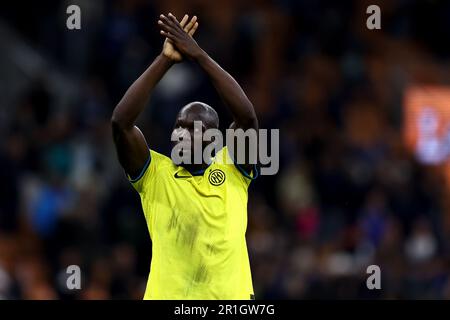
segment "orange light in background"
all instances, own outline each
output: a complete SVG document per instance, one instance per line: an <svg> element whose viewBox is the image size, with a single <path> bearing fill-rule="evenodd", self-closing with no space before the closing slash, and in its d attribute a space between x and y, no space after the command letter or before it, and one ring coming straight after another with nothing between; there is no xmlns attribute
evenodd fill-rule
<svg viewBox="0 0 450 320"><path fill-rule="evenodd" d="M445 212L444 219L445 228L450 231L450 197L447 196L450 191L450 86L437 86L426 85L422 86L413 86L406 90L404 97L404 137L408 148L415 156L418 161L423 164L428 165L431 170L444 178L446 191L443 194L443 203Z"/></svg>
<svg viewBox="0 0 450 320"><path fill-rule="evenodd" d="M409 148L416 156L420 163L432 165L444 165L449 164L450 160L450 87L436 86L416 86L408 89L405 93L404 131L406 142Z"/></svg>

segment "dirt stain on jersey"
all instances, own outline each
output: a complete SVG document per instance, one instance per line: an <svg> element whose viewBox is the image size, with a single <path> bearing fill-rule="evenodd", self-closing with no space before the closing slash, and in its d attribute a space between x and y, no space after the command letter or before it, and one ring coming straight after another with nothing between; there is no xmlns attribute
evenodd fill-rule
<svg viewBox="0 0 450 320"><path fill-rule="evenodd" d="M218 254L219 250L217 246L213 244L209 243L205 246L207 247L207 251L209 255L214 255Z"/></svg>
<svg viewBox="0 0 450 320"><path fill-rule="evenodd" d="M179 213L177 209L175 208L173 208L172 211L171 217L170 217L167 228L168 232L169 232L177 228L178 228L179 217Z"/></svg>
<svg viewBox="0 0 450 320"><path fill-rule="evenodd" d="M196 269L193 280L198 283L203 283L208 281L209 277L209 273L208 269L204 263L200 263L198 267Z"/></svg>
<svg viewBox="0 0 450 320"><path fill-rule="evenodd" d="M178 215L174 212L169 220L168 227L168 231L172 231L172 230L176 231L176 242L181 243L187 247L192 251L198 238L199 232L199 226L198 219L194 218L185 218L187 217L180 218L179 213Z"/></svg>

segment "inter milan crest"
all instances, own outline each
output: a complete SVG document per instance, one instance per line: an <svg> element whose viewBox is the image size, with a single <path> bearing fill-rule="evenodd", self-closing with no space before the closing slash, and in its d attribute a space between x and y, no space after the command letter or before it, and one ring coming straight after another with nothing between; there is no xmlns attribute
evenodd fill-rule
<svg viewBox="0 0 450 320"><path fill-rule="evenodd" d="M209 178L208 176L209 181L212 185L217 186L222 185L225 180L226 177L224 172L222 170L218 169L213 169L209 174Z"/></svg>

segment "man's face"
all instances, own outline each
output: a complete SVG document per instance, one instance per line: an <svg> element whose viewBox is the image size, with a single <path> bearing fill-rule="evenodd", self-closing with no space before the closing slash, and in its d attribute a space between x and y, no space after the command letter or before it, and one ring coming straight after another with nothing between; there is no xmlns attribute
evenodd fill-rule
<svg viewBox="0 0 450 320"><path fill-rule="evenodd" d="M200 120L196 120L181 118L177 118L172 134L172 143L174 148L176 146L181 147L185 150L190 150L192 157L195 151L202 152L204 147L202 138L202 134L206 129L204 123ZM194 145L203 147L199 150L194 150Z"/></svg>
<svg viewBox="0 0 450 320"><path fill-rule="evenodd" d="M204 148L210 143L207 141L203 141L203 133L208 129L212 127L210 117L202 105L190 104L182 109L177 116L172 134L172 148L176 146L184 150L189 150L190 154L189 157L192 165L194 162L194 152L200 153L195 159L202 159L203 152ZM182 151L179 155L185 156ZM193 147L197 145L197 149Z"/></svg>

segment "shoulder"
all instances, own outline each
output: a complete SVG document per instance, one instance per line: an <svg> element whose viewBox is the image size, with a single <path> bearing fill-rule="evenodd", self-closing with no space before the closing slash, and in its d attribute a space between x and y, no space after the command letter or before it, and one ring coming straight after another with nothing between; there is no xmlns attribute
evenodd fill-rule
<svg viewBox="0 0 450 320"><path fill-rule="evenodd" d="M147 161L143 168L139 176L133 179L128 176L130 182L136 190L140 193L144 191L146 185L150 184L153 179L157 174L158 172L162 172L173 169L174 165L170 158L162 154L151 149L149 149L149 156Z"/></svg>
<svg viewBox="0 0 450 320"><path fill-rule="evenodd" d="M233 175L237 177L248 187L252 180L256 180L258 173L256 166L252 172L248 173L243 170L238 164L234 162L232 157L230 154L227 146L224 146L215 156L213 162L216 165L220 168L224 168L228 173Z"/></svg>
<svg viewBox="0 0 450 320"><path fill-rule="evenodd" d="M151 164L153 164L153 166L158 166L158 167L163 165L166 166L170 166L173 164L172 160L168 157L162 154L151 149L150 150Z"/></svg>

